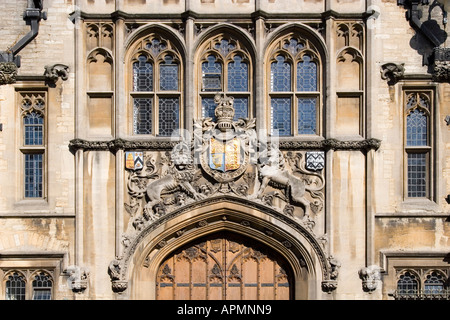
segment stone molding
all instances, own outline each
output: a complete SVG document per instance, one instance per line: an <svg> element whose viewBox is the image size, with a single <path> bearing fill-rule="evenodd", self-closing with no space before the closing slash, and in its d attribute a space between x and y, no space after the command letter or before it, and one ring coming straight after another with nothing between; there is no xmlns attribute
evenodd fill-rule
<svg viewBox="0 0 450 320"><path fill-rule="evenodd" d="M71 140L69 144L69 148L72 152L76 152L77 150L90 151L109 151L114 153L120 150L137 150L141 149L150 150L172 150L179 141L140 140L126 140L119 138L114 140L102 141L95 140L75 139ZM378 150L381 145L381 140L373 138L368 139L347 141L330 138L318 141L310 140L306 141L302 140L282 141L279 142L279 146L280 150L298 149L311 150L321 150L325 151L332 150L352 151L357 150L364 152L372 150Z"/></svg>

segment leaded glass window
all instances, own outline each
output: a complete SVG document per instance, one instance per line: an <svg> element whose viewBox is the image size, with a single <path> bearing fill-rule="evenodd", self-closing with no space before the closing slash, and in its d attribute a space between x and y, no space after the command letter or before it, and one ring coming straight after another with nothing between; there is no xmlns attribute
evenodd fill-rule
<svg viewBox="0 0 450 320"><path fill-rule="evenodd" d="M132 109L132 126L133 134L138 135L147 135L170 136L180 128L182 104L181 106L182 96L181 60L176 47L169 41L156 34L151 34L137 42L133 49L135 52L132 56L132 63L131 63L133 74L130 94Z"/></svg>
<svg viewBox="0 0 450 320"><path fill-rule="evenodd" d="M236 55L233 59L233 61L228 64L228 90L231 91L244 92L248 91L248 64L242 61L242 56Z"/></svg>
<svg viewBox="0 0 450 320"><path fill-rule="evenodd" d="M152 121L153 105L153 98L134 98L133 118L134 124L134 134L152 134L152 127L153 119Z"/></svg>
<svg viewBox="0 0 450 320"><path fill-rule="evenodd" d="M25 159L25 198L39 198L43 196L43 153L30 153L24 155Z"/></svg>
<svg viewBox="0 0 450 320"><path fill-rule="evenodd" d="M303 55L302 61L298 62L297 67L297 87L298 91L317 91L317 83L318 79L317 74L317 67L316 63L312 61L310 55Z"/></svg>
<svg viewBox="0 0 450 320"><path fill-rule="evenodd" d="M141 55L138 57L138 61L133 63L133 87L134 91L153 91L153 65L145 55Z"/></svg>
<svg viewBox="0 0 450 320"><path fill-rule="evenodd" d="M174 130L178 129L179 125L179 98L159 98L159 134L162 136L170 136Z"/></svg>
<svg viewBox="0 0 450 320"><path fill-rule="evenodd" d="M317 102L317 98L298 98L298 134L316 134L316 124Z"/></svg>
<svg viewBox="0 0 450 320"><path fill-rule="evenodd" d="M41 114L34 112L30 112L32 113L27 114L23 117L24 131L24 145L43 145L44 129L44 120Z"/></svg>
<svg viewBox="0 0 450 320"><path fill-rule="evenodd" d="M16 272L13 273L7 277L6 286L6 296L5 294L6 300L25 300L26 286L25 278L20 274Z"/></svg>
<svg viewBox="0 0 450 320"><path fill-rule="evenodd" d="M200 49L206 53L200 56L200 87L201 87L199 100L201 105L200 113L202 117L210 117L215 120L214 112L216 106L213 99L215 94L222 92L229 96L234 98L235 119L251 117L251 105L252 101L251 88L251 70L250 56L245 47L240 41L233 39L230 35L220 34L205 42L205 44Z"/></svg>
<svg viewBox="0 0 450 320"><path fill-rule="evenodd" d="M202 91L212 91L214 92L221 91L222 85L222 67L221 63L217 61L216 57L213 55L209 55L206 62L202 63L202 74L203 82Z"/></svg>
<svg viewBox="0 0 450 320"><path fill-rule="evenodd" d="M444 290L444 285L445 281L443 277L440 273L434 271L432 272L426 276L426 278L424 282L424 293L427 294L441 294Z"/></svg>
<svg viewBox="0 0 450 320"><path fill-rule="evenodd" d="M419 282L415 275L409 272L405 272L404 274L400 275L399 279L397 283L397 293L400 295L415 295L418 293L419 287Z"/></svg>
<svg viewBox="0 0 450 320"><path fill-rule="evenodd" d="M278 134L282 136L303 135L318 135L321 131L320 122L321 112L320 73L319 75L320 57L316 48L306 39L305 39L293 33L281 38L273 44L268 73L270 112L270 127L272 135Z"/></svg>
<svg viewBox="0 0 450 320"><path fill-rule="evenodd" d="M421 91L417 92L405 92L405 109L406 113L405 128L406 173L407 174L406 189L406 196L409 198L426 198L431 195L430 184L432 156L431 147L431 128L429 122L431 118L431 109L432 96L431 91Z"/></svg>
<svg viewBox="0 0 450 320"><path fill-rule="evenodd" d="M280 55L276 57L276 62L272 62L271 67L271 91L276 92L286 92L291 91L291 64L287 61L286 61L285 57Z"/></svg>
<svg viewBox="0 0 450 320"><path fill-rule="evenodd" d="M46 147L45 128L46 96L46 92L30 92L27 91L19 93L20 101L19 106L22 117L22 144L20 148L22 154L23 164L23 195L25 199L29 199L44 198L44 192L45 162L44 164Z"/></svg>
<svg viewBox="0 0 450 320"><path fill-rule="evenodd" d="M427 117L424 112L418 109L413 110L407 117L407 146L426 146L428 139L428 133Z"/></svg>
<svg viewBox="0 0 450 320"><path fill-rule="evenodd" d="M427 154L423 153L407 153L408 161L407 165L408 171L408 197L412 197L416 198L419 197L426 197L427 193Z"/></svg>
<svg viewBox="0 0 450 320"><path fill-rule="evenodd" d="M271 98L271 130L272 134L278 133L279 136L286 136L291 135L291 98L277 98Z"/></svg>
<svg viewBox="0 0 450 320"><path fill-rule="evenodd" d="M32 283L33 291L32 299L35 300L51 300L52 296L52 283L51 279L49 275L43 272L40 273L35 275Z"/></svg>

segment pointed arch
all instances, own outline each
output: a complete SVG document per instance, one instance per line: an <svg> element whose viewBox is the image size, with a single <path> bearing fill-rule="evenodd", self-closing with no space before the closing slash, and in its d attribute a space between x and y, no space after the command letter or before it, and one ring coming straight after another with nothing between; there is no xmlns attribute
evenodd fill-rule
<svg viewBox="0 0 450 320"><path fill-rule="evenodd" d="M113 261L110 268L110 273L113 284L123 289L123 283L127 283L129 288L127 293L131 299L155 299L155 281L157 272L166 257L179 248L197 239L224 231L231 232L254 240L275 252L286 260L292 270L295 287L294 299L315 299L320 293L322 286L329 281L331 272L329 260L322 246L313 234L296 221L285 216L281 217L278 213L252 206L237 198L229 198L221 199L223 205L219 207L213 202L205 200L183 208L178 212L174 212L162 219L145 228L127 247L120 260ZM159 227L164 224L164 230Z"/></svg>

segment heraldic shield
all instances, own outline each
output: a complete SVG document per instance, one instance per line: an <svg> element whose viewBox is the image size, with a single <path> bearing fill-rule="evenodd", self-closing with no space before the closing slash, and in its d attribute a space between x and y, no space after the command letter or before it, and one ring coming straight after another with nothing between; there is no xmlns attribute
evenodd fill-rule
<svg viewBox="0 0 450 320"><path fill-rule="evenodd" d="M255 125L255 120L243 119L233 120L234 116L233 97L228 97L223 94L219 94L214 98L217 105L215 112L215 121L211 118L206 118L199 120L195 123L194 134L196 140L197 150L200 156L200 164L204 171L218 182L229 182L237 178L246 171L247 167L250 162L250 149L251 141L256 138Z"/></svg>
<svg viewBox="0 0 450 320"><path fill-rule="evenodd" d="M210 168L214 170L218 170L224 172L235 170L240 167L241 157L241 144L239 138L234 138L229 141L223 142L214 138L210 138L209 155L209 164Z"/></svg>

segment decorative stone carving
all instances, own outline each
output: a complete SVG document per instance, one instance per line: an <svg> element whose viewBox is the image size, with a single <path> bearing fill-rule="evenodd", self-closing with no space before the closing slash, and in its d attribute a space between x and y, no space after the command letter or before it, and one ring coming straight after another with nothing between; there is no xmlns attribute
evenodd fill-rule
<svg viewBox="0 0 450 320"><path fill-rule="evenodd" d="M13 62L0 62L0 85L11 84L16 82L17 74L17 65Z"/></svg>
<svg viewBox="0 0 450 320"><path fill-rule="evenodd" d="M69 68L67 65L61 64L54 64L52 65L47 65L43 68L45 68L44 75L47 81L54 83L56 83L60 77L62 81L66 81L68 79L69 75Z"/></svg>
<svg viewBox="0 0 450 320"><path fill-rule="evenodd" d="M433 80L439 82L450 82L450 48L434 48L434 55L433 76Z"/></svg>
<svg viewBox="0 0 450 320"><path fill-rule="evenodd" d="M360 278L362 281L362 287L365 292L373 293L372 292L377 289L378 281L381 279L380 274L380 267L379 267L375 265L370 265L372 266L365 267L360 269L358 273Z"/></svg>
<svg viewBox="0 0 450 320"><path fill-rule="evenodd" d="M233 97L217 94L214 99L217 105L215 111L216 123L210 117L194 122L194 144L196 156L203 170L216 181L223 183L233 181L242 175L246 171L251 159L251 153L254 152L253 145L256 142L255 119L241 119L233 121L235 110L233 104Z"/></svg>
<svg viewBox="0 0 450 320"><path fill-rule="evenodd" d="M261 199L266 188L271 183L276 184L284 189L286 198L290 198L294 203L303 205L305 210L305 217L311 216L311 212L310 201L306 199L305 194L307 190L314 192L320 191L324 186L324 178L320 175L315 175L320 181L316 187L307 183L299 177L295 175L287 169L284 156L276 146L272 145L266 152L265 158L268 159L260 165L258 171L262 181L254 190L254 192L250 197L250 199ZM306 170L302 168L298 158L296 159L291 159L292 162L297 160L296 165L297 171L301 173L307 174Z"/></svg>
<svg viewBox="0 0 450 320"><path fill-rule="evenodd" d="M272 142L258 141L255 129L255 119L234 119L233 98L220 94L215 97L216 104L215 119L206 118L194 122L193 137L184 137L178 142L168 141L163 146L140 141L127 141L119 139L98 143L81 140L71 140L72 150L101 150L115 152L120 149L142 153L141 167L125 166L127 182L127 200L123 207L130 217L126 230L122 236L122 256L112 261L109 269L113 290L118 293L127 288L126 276L129 260L140 241L146 234L182 213L202 206L220 203L225 199L233 203L238 203L271 214L283 223L296 228L310 240L321 256L321 263L324 267L323 279L328 283L323 287L336 287L336 265L328 262L323 251L325 247L314 234L315 220L323 213L324 203L325 170L324 151L333 148L347 148L359 150L371 149L374 143L369 140L354 142L343 142L331 139L311 142L315 147L308 156L306 150L290 151L282 150ZM172 237L180 237L190 229L204 228L215 222L210 219L203 219L174 232ZM235 221L248 228L256 228L251 220ZM284 244L290 251L295 249L293 243L280 239L280 244ZM170 244L171 239L162 239Z"/></svg>
<svg viewBox="0 0 450 320"><path fill-rule="evenodd" d="M119 257L116 257L110 264L108 268L108 273L111 279L112 283L112 290L117 293L118 293L122 292L126 290L129 282L123 279L121 262L123 258Z"/></svg>
<svg viewBox="0 0 450 320"><path fill-rule="evenodd" d="M322 283L322 290L325 292L330 293L336 289L337 287L337 280L339 273L340 266L341 266L338 260L332 256L328 257L328 262L330 266L329 279L324 280Z"/></svg>
<svg viewBox="0 0 450 320"><path fill-rule="evenodd" d="M399 80L403 78L404 74L404 63L397 64L395 63L390 62L390 63L383 64L381 67L381 78L388 81L386 82L390 85L395 85Z"/></svg>
<svg viewBox="0 0 450 320"><path fill-rule="evenodd" d="M67 268L66 272L69 274L68 283L69 288L72 289L73 292L78 293L85 291L88 285L89 271L86 269L81 267L75 266L71 266Z"/></svg>

